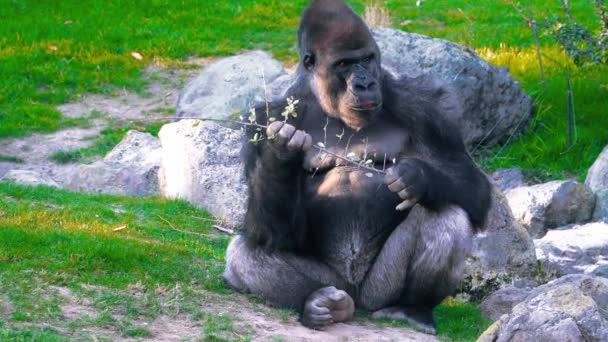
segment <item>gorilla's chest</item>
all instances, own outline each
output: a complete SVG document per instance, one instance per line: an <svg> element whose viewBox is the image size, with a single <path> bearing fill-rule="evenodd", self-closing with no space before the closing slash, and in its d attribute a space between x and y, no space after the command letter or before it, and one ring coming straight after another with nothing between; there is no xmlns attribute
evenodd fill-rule
<svg viewBox="0 0 608 342"><path fill-rule="evenodd" d="M324 260L352 284L360 283L391 232L404 217L404 213L394 210L399 201L398 195L389 191L384 182L384 175L361 167L358 163L381 170L390 167L403 148L406 138L400 131L386 127L381 131L361 132L340 138L328 139L334 132L327 130L328 138L324 141L334 141L323 145L332 153L320 153L314 149L305 156L305 167L310 171L305 183L305 198L310 236L314 252L319 257ZM333 154L346 157L351 161L344 161ZM312 138L320 139L316 133Z"/></svg>

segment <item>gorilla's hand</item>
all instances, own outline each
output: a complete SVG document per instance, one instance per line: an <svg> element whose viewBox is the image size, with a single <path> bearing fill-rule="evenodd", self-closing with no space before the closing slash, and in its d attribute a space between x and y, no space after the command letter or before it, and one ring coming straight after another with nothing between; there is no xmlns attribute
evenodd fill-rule
<svg viewBox="0 0 608 342"><path fill-rule="evenodd" d="M282 160L288 160L293 159L310 149L312 145L312 137L302 130L298 130L292 125L279 121L277 121L270 124L267 128L266 133L273 151L277 157Z"/></svg>
<svg viewBox="0 0 608 342"><path fill-rule="evenodd" d="M429 186L428 177L425 171L426 166L422 160L411 158L406 158L401 160L398 164L388 169L384 181L392 192L398 193L399 197L403 200L395 209L401 211L411 208L426 195Z"/></svg>

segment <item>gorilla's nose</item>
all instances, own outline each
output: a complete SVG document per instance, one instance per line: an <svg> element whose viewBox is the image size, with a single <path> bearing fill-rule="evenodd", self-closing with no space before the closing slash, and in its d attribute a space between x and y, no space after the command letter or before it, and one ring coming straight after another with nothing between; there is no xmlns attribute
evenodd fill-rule
<svg viewBox="0 0 608 342"><path fill-rule="evenodd" d="M370 79L365 78L363 79L356 79L354 83L354 88L357 93L361 93L369 91L374 91L377 84L376 80Z"/></svg>

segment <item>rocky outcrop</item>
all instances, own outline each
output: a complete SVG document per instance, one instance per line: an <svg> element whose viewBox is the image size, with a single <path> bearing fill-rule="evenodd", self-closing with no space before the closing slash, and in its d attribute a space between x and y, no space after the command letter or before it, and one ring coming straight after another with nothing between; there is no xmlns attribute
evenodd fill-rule
<svg viewBox="0 0 608 342"><path fill-rule="evenodd" d="M13 169L10 170L0 178L0 181L4 181L11 182L19 184L35 186L41 185L55 187L60 187L55 181L48 176L40 173L36 171L26 170Z"/></svg>
<svg viewBox="0 0 608 342"><path fill-rule="evenodd" d="M498 342L517 341L550 341L593 342L608 341L608 295L608 279L583 275L571 275L559 279L534 289L523 301L515 306L509 314L505 314L480 337L478 341L494 341Z"/></svg>
<svg viewBox="0 0 608 342"><path fill-rule="evenodd" d="M158 194L158 171L160 164L160 141L151 134L130 130L116 147L101 160L89 165L80 165L68 171L66 175L62 176L64 185L69 189L86 192L97 193L104 193L122 195L145 196Z"/></svg>
<svg viewBox="0 0 608 342"><path fill-rule="evenodd" d="M187 84L180 94L177 105L176 118L191 117L203 117L221 119L238 118L240 114L253 105L264 101L264 92L265 84L269 84L278 77L286 73L281 63L275 60L265 52L259 51L252 51L244 54L222 59L206 67L199 76Z"/></svg>
<svg viewBox="0 0 608 342"><path fill-rule="evenodd" d="M162 146L162 160L159 178L161 194L167 197L183 199L207 210L220 220L222 224L232 228L238 228L242 224L248 192L244 176L244 168L240 158L240 151L243 139L241 131L227 128L212 122L203 122L196 120L183 120L162 127L159 136Z"/></svg>
<svg viewBox="0 0 608 342"><path fill-rule="evenodd" d="M591 218L595 202L595 197L589 188L575 181L570 180L566 181L557 181L526 187L521 187L510 190L505 194L515 217L528 231L533 238L539 238L545 235L548 230L569 224L584 223L588 222Z"/></svg>
<svg viewBox="0 0 608 342"><path fill-rule="evenodd" d="M592 223L584 225L576 226L570 229L549 231L543 238L534 241L536 248L537 257L542 264L543 270L547 273L558 277L561 276L576 273L592 273L598 268L603 265L608 265L608 224L604 223Z"/></svg>
<svg viewBox="0 0 608 342"><path fill-rule="evenodd" d="M510 313L513 307L526 299L530 292L529 290L514 287L506 287L497 291L484 299L479 308L484 317L493 321L498 320L502 315Z"/></svg>
<svg viewBox="0 0 608 342"><path fill-rule="evenodd" d="M606 146L589 170L586 178L585 183L596 195L597 199L595 209L593 215L593 219L597 221L601 220L608 221L608 146Z"/></svg>

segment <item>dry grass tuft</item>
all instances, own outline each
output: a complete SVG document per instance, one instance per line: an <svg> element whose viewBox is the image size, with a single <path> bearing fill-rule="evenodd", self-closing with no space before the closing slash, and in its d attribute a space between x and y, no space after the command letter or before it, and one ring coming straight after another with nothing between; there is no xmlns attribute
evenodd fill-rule
<svg viewBox="0 0 608 342"><path fill-rule="evenodd" d="M363 15L363 19L367 24L370 28L381 27L391 27L391 20L389 12L387 8L379 1L370 1L366 6Z"/></svg>

